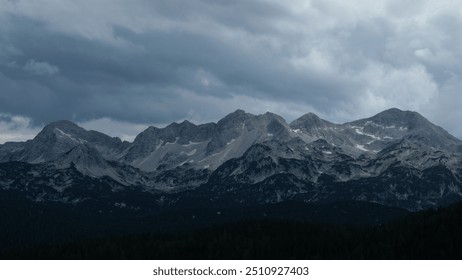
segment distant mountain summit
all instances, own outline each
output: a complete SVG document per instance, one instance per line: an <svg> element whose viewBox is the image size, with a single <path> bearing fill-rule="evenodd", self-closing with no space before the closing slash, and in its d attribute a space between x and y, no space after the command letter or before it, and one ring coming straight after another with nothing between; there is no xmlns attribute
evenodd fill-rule
<svg viewBox="0 0 462 280"><path fill-rule="evenodd" d="M322 128L334 127L336 125L332 123L322 119L313 113L308 113L293 121L290 125L290 127L294 129L298 129L302 130L306 132L314 132L319 129Z"/></svg>
<svg viewBox="0 0 462 280"><path fill-rule="evenodd" d="M51 123L43 128L43 129L34 139L21 143L16 143L16 148L9 153L5 155L9 161L22 161L30 163L40 163L53 161L57 159L62 155L78 145L87 144L97 150L110 160L123 151L128 143L124 143L118 138L114 137L110 137L102 133L94 131L88 131L69 121L64 120ZM0 161L7 161L4 156ZM8 146L7 142L5 145Z"/></svg>
<svg viewBox="0 0 462 280"><path fill-rule="evenodd" d="M461 141L447 132L442 128L433 124L417 112L403 111L394 108L387 110L368 119L360 120L350 123L353 126L360 126L365 133L369 133L378 137L384 137L396 139L406 139L412 142L419 142L433 148L439 149L452 152L461 152Z"/></svg>
<svg viewBox="0 0 462 280"><path fill-rule="evenodd" d="M88 131L69 121L59 121L47 125L34 139L19 143L6 143L0 146L0 188L27 192L27 186L34 185L37 189L26 197L43 200L51 196L56 201L82 200L83 180L96 188L101 184L113 193L140 192L153 198L152 205L184 205L198 201L204 205L217 203L228 206L266 204L295 200L308 203L346 200L371 202L414 210L443 205L462 198L462 141L417 113L393 108L368 118L342 124L331 123L310 112L288 124L283 118L270 112L257 116L238 109L217 122L197 125L187 121L171 124L163 128L151 127L140 133L131 144L95 131ZM25 173L18 170L16 178L12 173L19 166L30 170ZM140 199L134 203L141 209ZM63 180L55 180L53 176Z"/></svg>

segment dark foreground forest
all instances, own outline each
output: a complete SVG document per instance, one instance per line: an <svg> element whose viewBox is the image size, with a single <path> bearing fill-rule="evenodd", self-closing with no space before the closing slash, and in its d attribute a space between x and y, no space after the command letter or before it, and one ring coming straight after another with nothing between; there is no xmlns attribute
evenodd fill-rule
<svg viewBox="0 0 462 280"><path fill-rule="evenodd" d="M5 253L2 257L9 259L462 259L462 202L448 207L416 213L382 225L357 225L351 226L276 220L250 220L175 233L152 233L140 235L130 235L100 238L28 248Z"/></svg>

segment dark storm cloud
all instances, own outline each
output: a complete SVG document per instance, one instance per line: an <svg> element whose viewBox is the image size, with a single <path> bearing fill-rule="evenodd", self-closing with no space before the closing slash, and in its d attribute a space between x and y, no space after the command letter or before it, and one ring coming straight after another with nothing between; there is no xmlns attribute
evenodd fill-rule
<svg viewBox="0 0 462 280"><path fill-rule="evenodd" d="M425 1L417 5L410 1L339 1L292 1L288 3L277 1L208 1L120 1L59 1L12 1L0 0L0 114L7 116L20 116L30 119L29 127L59 119L69 119L94 125L111 120L135 124L166 123L186 118L201 122L215 120L239 107L258 114L270 110L291 119L308 111L314 111L331 120L342 121L367 116L389 107L418 110L461 135L454 123L446 112L462 102L455 88L461 84L461 66L455 61L460 61L462 52L462 38L457 34L462 26L460 5L444 1L436 3Z"/></svg>
<svg viewBox="0 0 462 280"><path fill-rule="evenodd" d="M48 30L43 23L20 17L9 18L12 28L7 31L8 43L17 47L20 54L10 57L10 61L2 66L1 71L4 76L2 82L8 89L2 96L1 110L10 113L31 116L35 121L48 122L57 118L80 119L108 116L133 121L166 121L183 117L189 100L179 100L184 104L175 110L161 110L169 99L177 99L176 89L187 89L199 95L211 95L226 98L232 93L236 93L277 100L295 100L308 90L319 93L318 98L313 98L311 102L321 104L327 101L329 94L342 92L342 88L330 85L318 77L304 76L295 72L283 63L278 63L277 58L263 50L258 53L254 51L246 52L209 36L197 35L176 31L167 32L153 31L138 34L119 26L113 26L114 36L131 44L119 47L108 43ZM205 87L198 78L198 72L210 73L218 82L217 86ZM48 75L36 75L39 68L34 71L23 71L31 67L31 63L39 64Z"/></svg>

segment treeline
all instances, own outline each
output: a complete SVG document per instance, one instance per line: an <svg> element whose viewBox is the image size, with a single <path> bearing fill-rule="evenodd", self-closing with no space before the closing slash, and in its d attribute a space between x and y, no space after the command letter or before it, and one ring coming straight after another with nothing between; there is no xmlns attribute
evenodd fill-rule
<svg viewBox="0 0 462 280"><path fill-rule="evenodd" d="M164 234L156 233L118 237L112 237L81 241L68 244L57 244L8 253L2 258L11 259L462 259L462 202L449 207L417 213L397 221L377 226L347 226L318 224L272 220L251 220L223 225L189 232Z"/></svg>

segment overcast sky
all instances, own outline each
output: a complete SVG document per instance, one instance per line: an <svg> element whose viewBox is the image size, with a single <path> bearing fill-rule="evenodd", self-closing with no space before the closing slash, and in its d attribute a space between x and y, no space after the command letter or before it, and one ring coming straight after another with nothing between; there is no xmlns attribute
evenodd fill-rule
<svg viewBox="0 0 462 280"><path fill-rule="evenodd" d="M308 112L313 112L326 119L339 123L370 116L391 107L417 111L458 137L462 137L462 35L462 1L376 0L293 0L289 1L269 0L66 0L0 0L0 142L30 139L48 122L63 119L73 120L88 129L96 129L111 135L131 139L148 125L163 125L186 118L196 123L216 121L238 108L257 114L272 111L290 121Z"/></svg>

